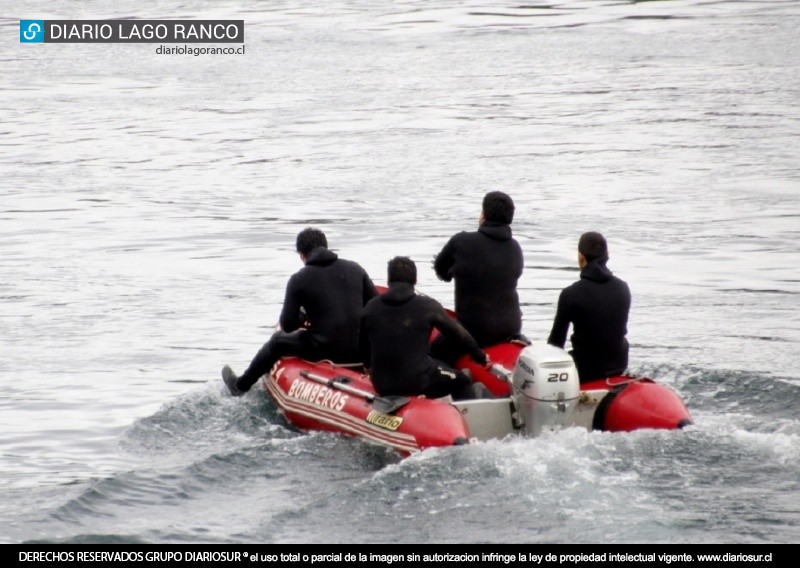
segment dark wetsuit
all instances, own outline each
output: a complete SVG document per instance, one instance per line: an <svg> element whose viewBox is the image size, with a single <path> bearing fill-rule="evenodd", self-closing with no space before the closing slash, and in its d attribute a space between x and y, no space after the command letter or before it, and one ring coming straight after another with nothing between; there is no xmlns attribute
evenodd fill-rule
<svg viewBox="0 0 800 568"><path fill-rule="evenodd" d="M364 310L361 324L360 343L364 362L369 367L374 387L380 395L424 395L434 398L450 395L455 399L473 398L472 381L466 374L456 371L429 356L429 339L433 328L461 343L477 362L486 363L486 357L475 341L461 325L449 316L441 304L432 298L415 293L413 285L401 282L391 282L387 292L369 302Z"/></svg>
<svg viewBox="0 0 800 568"><path fill-rule="evenodd" d="M311 360L329 359L339 363L359 363L358 333L363 306L378 293L372 281L364 269L355 262L338 258L336 254L324 247L317 247L310 252L303 267L288 280L280 321L281 330L275 332L254 358L246 371L237 381L236 386L241 390L246 391L284 355L294 355Z"/></svg>
<svg viewBox="0 0 800 568"><path fill-rule="evenodd" d="M521 332L522 316L517 289L517 284L523 270L523 257L520 245L512 236L511 226L486 220L477 231L457 233L448 241L434 261L434 270L440 279L446 281L455 280L455 312L458 319L482 347L506 341L519 336ZM440 339L434 344L433 353L451 363L461 354L453 343L445 339Z"/></svg>
<svg viewBox="0 0 800 568"><path fill-rule="evenodd" d="M564 349L570 323L574 326L571 338L572 349L571 353L575 362L581 383L621 374L627 369L629 346L626 338L628 317L631 303L631 294L627 283L612 274L605 264L606 259L594 259L581 270L580 279L560 292L557 309L548 343Z"/></svg>

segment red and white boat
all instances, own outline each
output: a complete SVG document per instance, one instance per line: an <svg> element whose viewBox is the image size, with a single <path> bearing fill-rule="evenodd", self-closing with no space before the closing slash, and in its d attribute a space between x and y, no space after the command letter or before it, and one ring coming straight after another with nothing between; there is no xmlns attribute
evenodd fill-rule
<svg viewBox="0 0 800 568"><path fill-rule="evenodd" d="M326 361L314 363L291 357L283 357L273 368L270 374L262 376L262 384L290 423L302 429L328 431L356 437L393 448L403 455L408 455L427 448L467 444L472 436L469 427L457 406L448 400L419 397L379 397L373 388L370 379L359 370L335 365Z"/></svg>
<svg viewBox="0 0 800 568"><path fill-rule="evenodd" d="M509 342L484 349L495 364L491 373L466 358L456 366L470 369L474 379L483 383L498 398L461 401L420 397L380 397L361 368L335 365L329 362L311 362L292 357L282 358L262 380L262 384L290 423L302 429L336 432L393 448L402 455L409 455L427 448L460 445L514 435L535 437L545 432L574 427L613 432L628 432L641 429L681 429L694 421L677 392L649 378L622 376L580 384L573 360L566 351L555 346Z"/></svg>

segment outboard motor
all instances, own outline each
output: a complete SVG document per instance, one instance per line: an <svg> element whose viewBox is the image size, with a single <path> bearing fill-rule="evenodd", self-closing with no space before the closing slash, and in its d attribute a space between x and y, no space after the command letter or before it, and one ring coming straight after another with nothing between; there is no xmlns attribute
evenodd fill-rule
<svg viewBox="0 0 800 568"><path fill-rule="evenodd" d="M538 436L544 431L554 431L563 428L569 421L579 399L580 393L580 385L577 371L572 358L567 351L548 344L539 344L526 347L519 355L513 373L512 379L517 406L523 422L523 434L530 436Z"/></svg>

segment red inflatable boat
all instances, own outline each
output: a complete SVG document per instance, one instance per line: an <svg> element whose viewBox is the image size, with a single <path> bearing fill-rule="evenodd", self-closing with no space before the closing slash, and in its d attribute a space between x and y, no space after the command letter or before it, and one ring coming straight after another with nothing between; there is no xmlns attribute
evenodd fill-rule
<svg viewBox="0 0 800 568"><path fill-rule="evenodd" d="M416 397L383 397L378 395L360 366L340 366L327 361L311 362L292 357L282 358L262 380L262 384L291 424L303 429L335 432L391 447L406 456L427 448L460 445L482 440L501 439L510 435L534 436L569 427L612 432L628 432L641 429L680 429L694 422L682 400L674 390L649 378L621 376L581 384L573 361L568 352L551 345L512 341L484 349L495 364L491 371L479 366L466 356L456 363L459 369L469 369L474 380L482 382L496 398L462 401Z"/></svg>
<svg viewBox="0 0 800 568"><path fill-rule="evenodd" d="M428 448L459 445L481 440L500 439L510 435L537 436L544 432L574 427L613 432L627 432L642 429L679 429L692 423L692 417L680 397L670 388L647 378L624 376L580 384L572 359L566 351L549 345L530 345L513 342L485 348L496 365L492 373L465 359L459 367L470 369L474 380L483 382L496 398L462 401L416 397L380 397L361 368L335 365L329 362L311 362L291 357L282 358L262 380L262 385L291 424L303 429L336 432L393 448L405 456Z"/></svg>
<svg viewBox="0 0 800 568"><path fill-rule="evenodd" d="M263 385L290 423L302 429L330 431L360 438L390 447L405 455L431 447L467 444L471 437L469 428L459 409L448 401L421 397L381 397L376 394L369 378L359 370L334 365L329 362L312 363L298 358L285 357L276 364L271 373L262 378Z"/></svg>

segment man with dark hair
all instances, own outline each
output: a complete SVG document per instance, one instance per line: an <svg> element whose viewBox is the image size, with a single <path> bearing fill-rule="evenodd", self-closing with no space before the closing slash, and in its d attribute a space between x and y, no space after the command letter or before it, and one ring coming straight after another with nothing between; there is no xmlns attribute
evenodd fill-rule
<svg viewBox="0 0 800 568"><path fill-rule="evenodd" d="M371 279L360 265L352 261L341 259L328 248L327 240L323 232L314 228L306 228L297 235L296 249L305 266L288 279L280 320L280 327L254 357L247 370L238 379L228 365L223 368L223 379L233 396L241 396L283 356L292 355L311 360L329 359L341 363L359 363L358 332L362 307L378 293Z"/></svg>
<svg viewBox="0 0 800 568"><path fill-rule="evenodd" d="M560 292L557 309L548 343L561 348L565 346L569 325L573 324L573 333L570 339L572 346L571 354L575 362L581 383L622 374L627 369L629 346L626 338L628 317L631 304L631 294L627 283L615 276L606 266L609 257L606 239L599 232L587 232L580 237L578 247L578 263L581 269L580 279Z"/></svg>
<svg viewBox="0 0 800 568"><path fill-rule="evenodd" d="M523 270L523 257L520 245L512 236L511 225L514 216L515 206L510 196L500 191L492 191L484 195L478 230L471 232L463 231L450 238L434 261L433 267L439 279L448 282L455 279L455 313L457 318L482 347L515 339L525 339L521 334L522 316L517 289L517 284ZM464 352L449 340L437 339L432 348L434 355L452 364Z"/></svg>
<svg viewBox="0 0 800 568"><path fill-rule="evenodd" d="M461 344L474 360L487 366L491 362L464 327L448 315L442 305L432 298L416 294L417 271L415 263L409 257L396 257L388 262L388 291L369 301L364 310L361 322L360 341L363 362L369 371L375 390L381 395L423 395L434 398L450 395L455 399L471 399L480 396L491 396L483 385L473 382L469 376L432 358L429 354L429 339L434 328L444 335Z"/></svg>

